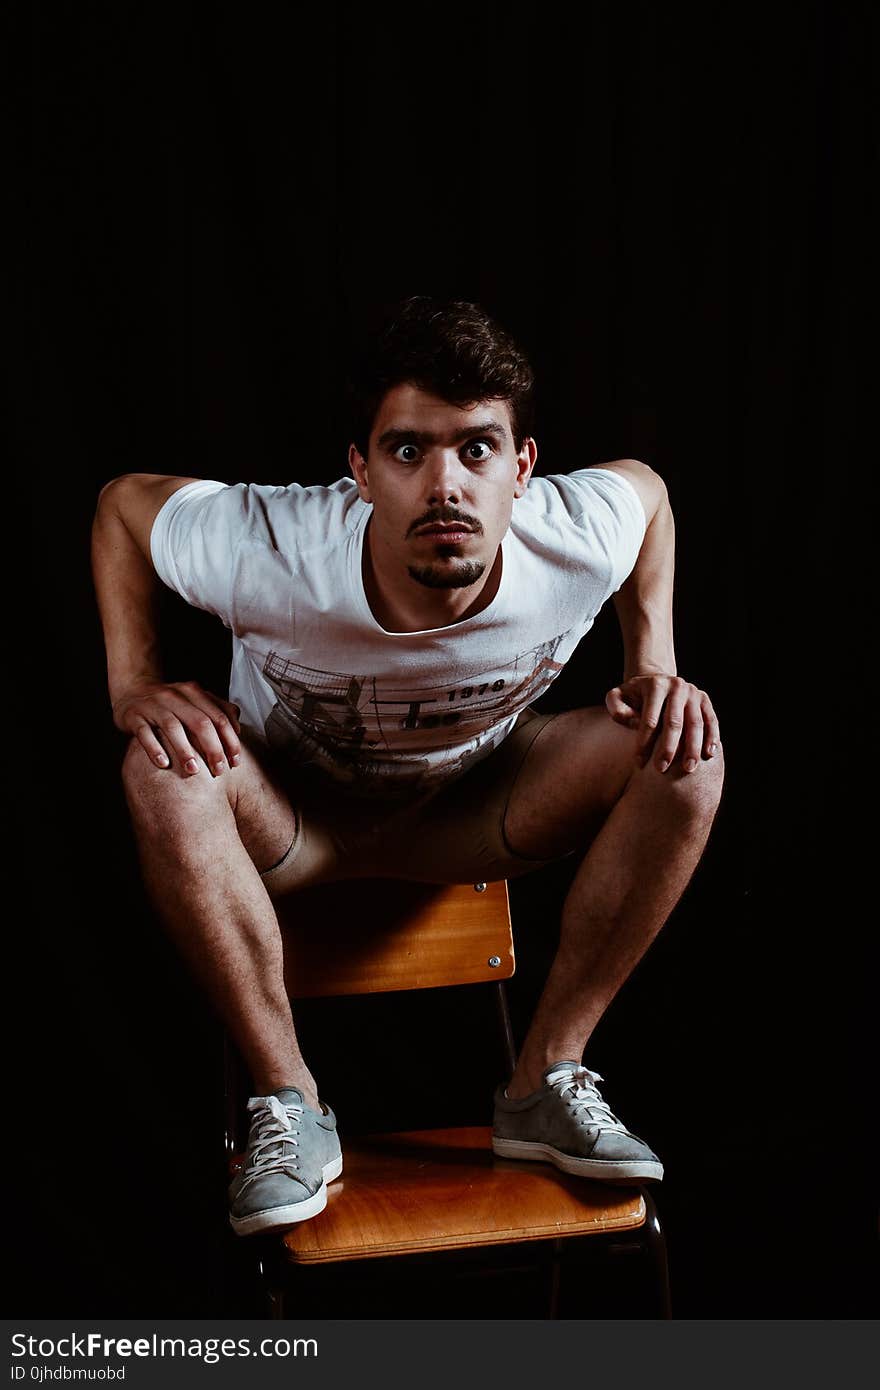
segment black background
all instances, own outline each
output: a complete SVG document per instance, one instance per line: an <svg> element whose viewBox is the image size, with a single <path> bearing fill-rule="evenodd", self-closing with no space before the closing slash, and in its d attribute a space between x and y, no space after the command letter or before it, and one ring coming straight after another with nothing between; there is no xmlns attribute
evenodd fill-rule
<svg viewBox="0 0 880 1390"><path fill-rule="evenodd" d="M224 1209L219 1028L145 904L117 773L123 743L111 726L88 560L88 533L100 485L127 470L266 482L330 482L346 470L339 392L346 345L363 316L397 294L434 293L478 300L519 337L537 368L539 471L558 472L621 456L641 457L666 479L678 523L676 635L680 671L712 694L721 722L729 781L709 849L685 898L597 1031L588 1053L616 1110L661 1153L668 1172L661 1191L678 1317L866 1317L874 1214L869 1184L866 912L852 887L859 802L843 778L872 719L850 609L851 516L866 469L857 348L869 260L868 6L719 7L478 3L395 6L32 6L32 153L28 243L32 346L24 356L23 412L32 522L18 667L28 714L16 724L26 783L23 848L28 890L12 933L22 953L15 972L14 1161L6 1194L22 1223L16 1312L35 1316L179 1316L233 1311L222 1271ZM422 997L303 1014L306 1053L345 1131L393 1115L401 1124L487 1123L497 1066L475 1004ZM550 958L567 871L554 869L512 887L519 964L512 1001L520 1034ZM163 601L169 675L222 688L228 656L222 627L167 595ZM620 676L620 644L610 604L545 703L552 709L599 702Z"/></svg>

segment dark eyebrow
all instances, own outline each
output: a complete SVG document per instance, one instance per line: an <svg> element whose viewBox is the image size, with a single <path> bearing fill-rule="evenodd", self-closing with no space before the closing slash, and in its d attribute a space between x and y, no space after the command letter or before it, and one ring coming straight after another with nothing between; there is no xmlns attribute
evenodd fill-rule
<svg viewBox="0 0 880 1390"><path fill-rule="evenodd" d="M439 437L428 431L398 427L393 427L383 432L377 441L378 447L397 446L406 443L414 443L421 446L428 446L440 442ZM477 436L489 436L503 442L508 437L504 426L493 420L488 421L463 429L451 437L452 444L459 444L470 438Z"/></svg>

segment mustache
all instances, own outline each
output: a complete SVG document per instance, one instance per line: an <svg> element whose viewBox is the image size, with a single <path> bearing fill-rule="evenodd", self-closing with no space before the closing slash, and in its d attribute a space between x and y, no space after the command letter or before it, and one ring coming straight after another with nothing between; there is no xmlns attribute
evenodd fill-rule
<svg viewBox="0 0 880 1390"><path fill-rule="evenodd" d="M453 507L445 506L430 509L411 523L407 532L407 538L420 527L433 524L447 524L457 522L469 527L476 534L483 534L483 528L478 518Z"/></svg>

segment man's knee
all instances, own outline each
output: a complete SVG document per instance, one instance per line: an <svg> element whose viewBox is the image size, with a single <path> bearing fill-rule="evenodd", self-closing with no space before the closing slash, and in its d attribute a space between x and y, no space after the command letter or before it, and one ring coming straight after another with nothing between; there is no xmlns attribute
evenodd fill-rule
<svg viewBox="0 0 880 1390"><path fill-rule="evenodd" d="M677 815L697 823L712 823L722 795L724 776L724 757L720 744L711 758L698 760L696 768L690 772L685 772L679 755L665 772L661 773L652 759L639 775L644 785L645 781L651 791L669 803Z"/></svg>
<svg viewBox="0 0 880 1390"><path fill-rule="evenodd" d="M215 778L203 762L198 773L186 776L175 764L165 770L154 765L136 738L130 741L123 761L122 777L130 813L139 838L152 838L186 847L206 831L235 832L258 869L275 863L289 847L296 828L296 816L287 793L274 783L257 756L243 746L239 765Z"/></svg>
<svg viewBox="0 0 880 1390"><path fill-rule="evenodd" d="M152 762L137 737L131 737L128 742L122 762L121 771L123 786L128 798L138 794L142 787L151 783L153 773L161 771L163 773L171 769L158 769Z"/></svg>
<svg viewBox="0 0 880 1390"><path fill-rule="evenodd" d="M213 777L204 764L196 775L184 774L174 759L169 768L159 768L148 755L136 736L130 740L122 762L121 774L127 802L132 815L139 821L161 818L169 827L178 814L185 820L194 813L203 813L206 808L220 799L227 800L226 787L218 785L223 779Z"/></svg>

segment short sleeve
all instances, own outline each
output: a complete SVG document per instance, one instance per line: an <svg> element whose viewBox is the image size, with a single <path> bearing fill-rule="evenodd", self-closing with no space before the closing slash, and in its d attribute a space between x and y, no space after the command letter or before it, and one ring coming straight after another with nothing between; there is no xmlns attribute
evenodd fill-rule
<svg viewBox="0 0 880 1390"><path fill-rule="evenodd" d="M168 498L156 516L150 538L152 562L159 578L192 605L214 613L231 627L232 595L238 545L241 537L243 502L241 485L231 486L216 481L201 480L182 486Z"/></svg>
<svg viewBox="0 0 880 1390"><path fill-rule="evenodd" d="M551 480L572 522L580 530L591 553L603 556L607 564L607 596L617 592L632 571L638 557L646 531L646 517L640 497L627 478L609 469L590 468L576 471L567 475L556 475Z"/></svg>
<svg viewBox="0 0 880 1390"><path fill-rule="evenodd" d="M237 637L276 636L279 630L288 630L292 619L294 592L302 596L312 584L326 589L330 556L355 533L364 508L353 479L344 479L328 487L237 483L229 485L204 479L184 486L170 496L158 513L151 534L151 558L159 578L189 603L217 615Z"/></svg>

